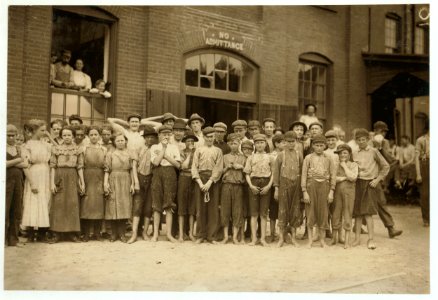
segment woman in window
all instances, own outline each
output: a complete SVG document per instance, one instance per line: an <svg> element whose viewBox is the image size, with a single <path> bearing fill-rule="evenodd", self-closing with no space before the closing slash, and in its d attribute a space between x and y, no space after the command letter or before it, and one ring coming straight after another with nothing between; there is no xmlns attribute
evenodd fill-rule
<svg viewBox="0 0 438 300"><path fill-rule="evenodd" d="M73 80L75 88L79 90L80 91L88 91L92 88L91 80L90 76L81 71L83 70L84 64L82 59L77 59L75 63L75 69L73 72Z"/></svg>
<svg viewBox="0 0 438 300"><path fill-rule="evenodd" d="M307 104L305 107L305 112L306 114L301 116L299 120L300 122L305 123L308 129L311 123L319 122L318 118L316 116L317 107L313 104Z"/></svg>

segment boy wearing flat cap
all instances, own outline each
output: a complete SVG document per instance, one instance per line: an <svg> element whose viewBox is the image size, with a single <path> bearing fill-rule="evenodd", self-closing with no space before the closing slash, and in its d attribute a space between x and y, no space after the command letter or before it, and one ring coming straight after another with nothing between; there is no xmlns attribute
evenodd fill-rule
<svg viewBox="0 0 438 300"><path fill-rule="evenodd" d="M245 181L243 170L246 160L245 156L238 151L240 143L238 134L233 133L228 135L228 144L231 150L231 153L224 155L224 166L221 189L221 222L223 227L224 239L219 243L224 244L228 242L228 232L230 220L232 220L233 228L233 244L241 244L238 240L238 234L244 223L243 212L243 185Z"/></svg>
<svg viewBox="0 0 438 300"><path fill-rule="evenodd" d="M250 120L248 123L248 133L250 137L251 141L255 135L261 133L260 131L261 127L260 122L257 120Z"/></svg>
<svg viewBox="0 0 438 300"><path fill-rule="evenodd" d="M184 242L184 232L185 218L189 216L189 238L194 242L196 241L194 234L194 224L196 213L196 202L194 196L194 192L196 183L192 178L192 174L191 170L192 166L195 149L195 143L199 140L191 131L186 134L182 140L185 144L185 149L180 151L181 159L182 162L178 179L178 189L177 193L179 224L179 241Z"/></svg>
<svg viewBox="0 0 438 300"><path fill-rule="evenodd" d="M166 213L167 237L169 241L176 242L176 239L172 235L172 218L176 205L175 201L177 189L177 180L176 169L179 169L181 160L180 157L180 152L177 146L170 144L170 140L172 136L172 127L163 124L158 130L159 136L159 144L151 146L151 161L154 166L151 186L152 194L152 206L154 213L154 233L152 241L156 242L158 239L160 219L163 209Z"/></svg>
<svg viewBox="0 0 438 300"><path fill-rule="evenodd" d="M329 230L328 217L328 205L333 202L334 191L336 183L336 171L333 159L323 153L326 146L326 139L322 134L318 134L312 137L312 144L313 152L304 158L302 171L301 186L303 193L303 200L306 207L306 211L308 234L308 248L311 248L313 240L313 227L317 227L322 248L326 246L325 240L326 230Z"/></svg>
<svg viewBox="0 0 438 300"><path fill-rule="evenodd" d="M260 241L263 246L267 246L266 237L266 232L268 212L271 195L270 191L273 181L272 170L274 163L274 158L265 151L266 147L266 136L261 134L254 136L256 152L249 156L245 165L244 172L246 175L246 180L252 193L249 202L249 207L251 218L251 233L252 237L250 245L253 246L257 244L257 236L256 232L257 228L257 218L260 217L261 221L261 239Z"/></svg>
<svg viewBox="0 0 438 300"><path fill-rule="evenodd" d="M187 123L187 124L193 132L196 137L198 138L198 142L194 143L196 148L200 147L204 145L204 139L202 129L205 123L204 117L203 119L199 114L195 113L190 116L190 117Z"/></svg>
<svg viewBox="0 0 438 300"><path fill-rule="evenodd" d="M302 214L300 204L302 196L300 188L300 183L301 171L303 159L299 152L295 149L295 145L297 137L296 133L292 131L288 131L284 136L285 146L283 151L279 153L275 161L273 171L273 184L275 188L274 197L278 202L278 211L279 241L277 245L279 247L283 246L285 240L284 236L289 225L291 227L292 239L292 243L294 246L298 246L296 239L296 229L301 226L302 220Z"/></svg>
<svg viewBox="0 0 438 300"><path fill-rule="evenodd" d="M192 166L192 177L196 182L194 194L199 208L197 215L198 219L197 224L199 225L198 238L195 243L201 243L206 240L210 242L214 242L218 230L220 221L219 216L219 185L217 184L221 177L223 169L223 155L221 150L213 145L215 132L214 128L210 127L206 127L203 132L205 144L196 149L194 154Z"/></svg>
<svg viewBox="0 0 438 300"><path fill-rule="evenodd" d="M304 155L304 134L306 133L307 129L307 127L305 123L299 121L295 121L290 125L289 129L290 131L294 131L296 134L297 135L296 150L300 152L303 157Z"/></svg>
<svg viewBox="0 0 438 300"><path fill-rule="evenodd" d="M215 135L214 146L215 146L221 149L224 155L230 153L231 151L230 146L224 140L225 136L227 132L227 125L222 122L218 122L213 125L213 127L215 130Z"/></svg>
<svg viewBox="0 0 438 300"><path fill-rule="evenodd" d="M143 135L145 142L143 146L139 149L137 173L139 184L139 191L136 191L133 197L133 219L132 230L133 230L131 238L126 242L129 244L136 242L138 234L138 227L140 222L140 218L144 217L144 228L142 234L143 240L149 240L147 233L152 216L152 196L151 191L152 173L151 152L151 148L155 141L158 135L154 128L149 125L145 125L143 129Z"/></svg>
<svg viewBox="0 0 438 300"><path fill-rule="evenodd" d="M175 145L179 148L180 151L184 150L186 146L184 142L182 140L186 131L186 126L187 126L186 122L182 119L176 119L173 125L173 139L172 137L171 143Z"/></svg>

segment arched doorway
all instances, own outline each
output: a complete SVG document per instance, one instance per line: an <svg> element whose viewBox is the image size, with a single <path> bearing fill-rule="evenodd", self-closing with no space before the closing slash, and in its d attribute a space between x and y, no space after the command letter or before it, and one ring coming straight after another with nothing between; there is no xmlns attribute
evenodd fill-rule
<svg viewBox="0 0 438 300"><path fill-rule="evenodd" d="M229 52L216 49L207 49L189 53L184 56L183 73L183 90L186 101L186 111L188 116L193 113L198 113L206 119L207 125L212 125L216 122L220 121L226 123L229 127L233 121L237 119L243 119L248 120L256 117L258 106L258 70L257 66L248 60L242 57Z"/></svg>

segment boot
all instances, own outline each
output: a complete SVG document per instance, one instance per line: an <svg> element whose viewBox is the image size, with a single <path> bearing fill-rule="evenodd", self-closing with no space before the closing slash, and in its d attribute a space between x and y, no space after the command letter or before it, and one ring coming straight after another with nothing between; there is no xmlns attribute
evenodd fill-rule
<svg viewBox="0 0 438 300"><path fill-rule="evenodd" d="M390 238L393 238L402 234L403 232L402 230L398 230L394 229L394 228L392 225L391 227L387 227L388 231L388 234Z"/></svg>

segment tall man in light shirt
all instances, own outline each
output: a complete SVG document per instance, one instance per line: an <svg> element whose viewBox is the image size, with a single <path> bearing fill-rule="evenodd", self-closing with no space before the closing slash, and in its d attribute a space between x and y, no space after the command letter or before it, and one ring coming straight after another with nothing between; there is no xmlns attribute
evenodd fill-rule
<svg viewBox="0 0 438 300"><path fill-rule="evenodd" d="M126 136L128 140L127 145L127 149L136 153L138 153L139 149L144 145L144 139L139 130L140 123L141 117L139 114L134 113L127 116L127 121L122 120L117 118L108 118L107 121L112 127L114 131L122 132Z"/></svg>
<svg viewBox="0 0 438 300"><path fill-rule="evenodd" d="M198 142L194 143L196 148L200 147L204 145L204 138L202 128L204 126L205 122L204 118L203 118L196 113L195 113L190 116L190 117L187 123L190 128L198 139Z"/></svg>

